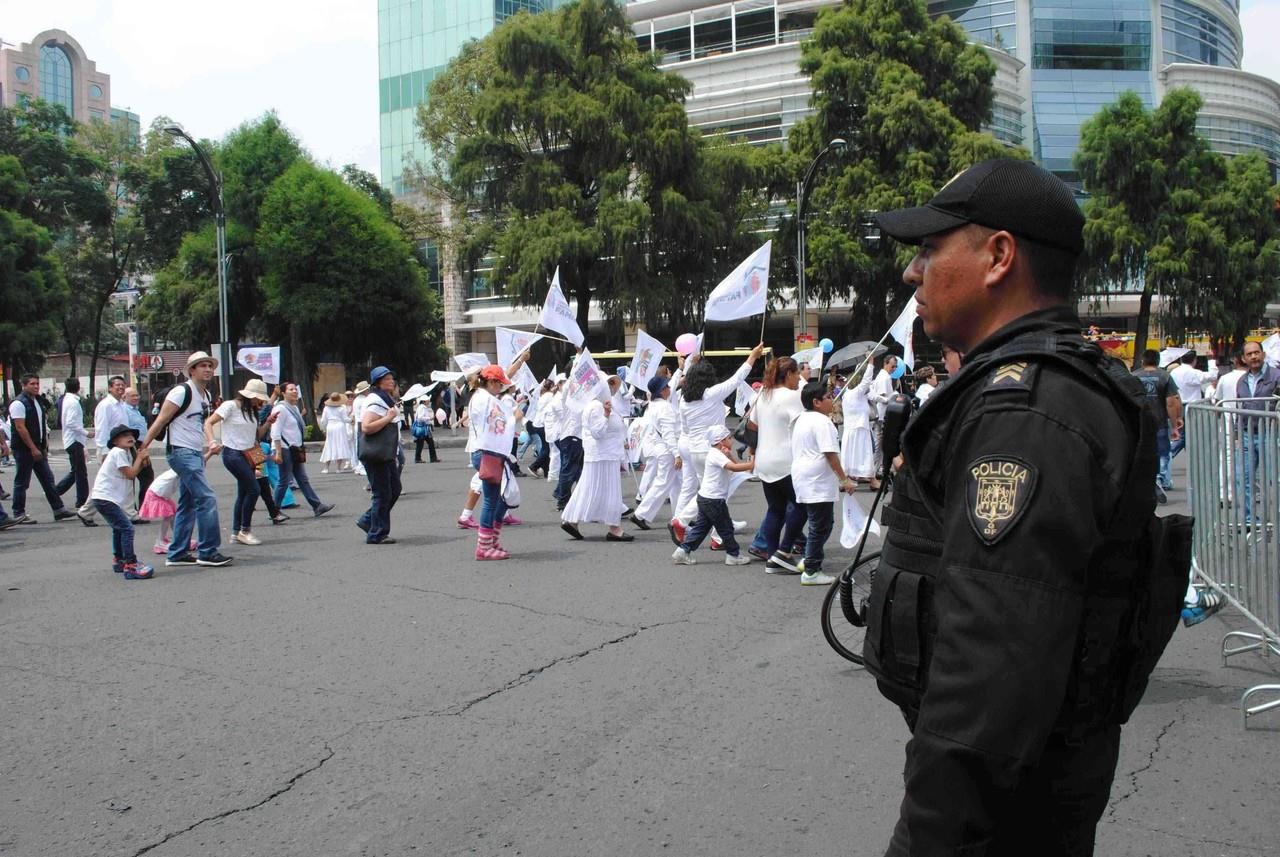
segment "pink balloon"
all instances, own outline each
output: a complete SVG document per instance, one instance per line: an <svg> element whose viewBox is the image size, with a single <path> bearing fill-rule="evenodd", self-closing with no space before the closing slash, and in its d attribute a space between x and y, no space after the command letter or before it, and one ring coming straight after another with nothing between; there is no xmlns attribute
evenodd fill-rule
<svg viewBox="0 0 1280 857"><path fill-rule="evenodd" d="M697 346L697 338L695 334L689 333L684 333L677 337L675 345L678 353L683 356L687 356L694 352Z"/></svg>

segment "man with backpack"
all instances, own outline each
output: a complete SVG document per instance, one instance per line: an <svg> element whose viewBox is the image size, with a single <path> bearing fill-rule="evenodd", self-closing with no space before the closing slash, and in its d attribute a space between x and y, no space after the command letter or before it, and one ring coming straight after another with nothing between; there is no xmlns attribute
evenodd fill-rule
<svg viewBox="0 0 1280 857"><path fill-rule="evenodd" d="M145 449L167 430L171 449L167 456L170 468L177 473L181 484L166 566L225 566L233 561L220 553L220 534L216 495L206 479L204 453L204 423L211 410L211 398L207 388L217 368L217 360L201 350L188 357L186 372L189 379L186 383L174 386L166 396L159 413L139 447ZM188 545L194 528L199 538L197 555L191 555Z"/></svg>
<svg viewBox="0 0 1280 857"><path fill-rule="evenodd" d="M911 421L902 438L903 465L883 517L888 533L867 606L866 665L884 695L900 707L913 734L906 748L905 796L887 853L894 855L971 854L1055 857L1092 855L1096 824L1107 804L1118 756L1120 729L1140 697L1155 661L1176 625L1189 567L1189 519L1155 519L1155 429L1144 409L1144 389L1127 369L1084 340L1070 297L1074 266L1082 247L1083 217L1067 185L1031 162L994 158L954 177L926 206L883 213L876 218L885 234L920 248L905 272L927 334L964 354L964 366Z"/></svg>

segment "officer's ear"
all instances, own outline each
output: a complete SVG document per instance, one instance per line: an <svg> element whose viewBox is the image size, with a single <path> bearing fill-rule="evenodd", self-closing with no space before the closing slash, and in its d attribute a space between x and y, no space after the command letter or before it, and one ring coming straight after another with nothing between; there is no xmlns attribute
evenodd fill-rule
<svg viewBox="0 0 1280 857"><path fill-rule="evenodd" d="M989 287L1002 285L1012 276L1017 268L1024 267L1026 260L1019 258L1018 246L1013 234L1003 230L991 230L983 243L982 251L986 269L984 285Z"/></svg>

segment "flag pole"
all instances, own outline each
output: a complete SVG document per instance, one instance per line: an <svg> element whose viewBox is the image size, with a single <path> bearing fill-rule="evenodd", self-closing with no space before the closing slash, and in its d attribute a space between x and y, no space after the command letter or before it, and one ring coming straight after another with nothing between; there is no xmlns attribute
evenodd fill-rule
<svg viewBox="0 0 1280 857"><path fill-rule="evenodd" d="M869 361L873 359L875 353L875 349L884 343L891 333L891 328L885 332L885 333L872 349L869 351L867 356L855 371L848 376L851 379L857 377L863 370ZM849 384L847 382L837 395L833 401L837 401L840 397L848 388Z"/></svg>

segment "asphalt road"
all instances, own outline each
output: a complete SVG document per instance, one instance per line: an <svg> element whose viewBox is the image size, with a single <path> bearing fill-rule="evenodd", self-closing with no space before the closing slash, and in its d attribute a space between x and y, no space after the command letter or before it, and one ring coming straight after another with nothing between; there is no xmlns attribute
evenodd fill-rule
<svg viewBox="0 0 1280 857"><path fill-rule="evenodd" d="M601 525L586 525L587 542L570 542L557 527L546 483L525 480L524 525L503 531L513 561L474 563L474 534L454 528L467 477L461 450L448 449L442 465L409 465L393 526L397 547L366 547L353 523L368 497L354 477L314 474L320 494L339 507L320 521L299 513L284 527L259 520L260 547L223 546L237 561L224 569L158 569L156 580L128 582L109 572L109 529L46 523L0 533L0 855L156 855L777 855L882 854L900 802L905 726L868 677L827 649L816 620L822 590L764 574L760 564L728 569L704 549L695 567L672 567L666 532L643 533L634 544L605 544ZM1276 678L1263 660L1246 657L1223 669L1215 648L1222 633L1243 622L1223 615L1177 635L1125 737L1112 803L1099 831L1099 855L1276 855L1280 713L1242 730L1238 702L1242 688ZM757 522L763 506L756 487L748 484L733 505L738 516ZM210 469L228 522L232 484L216 461ZM47 522L48 509L37 494L28 509ZM139 545L149 548L157 529L140 527Z"/></svg>

